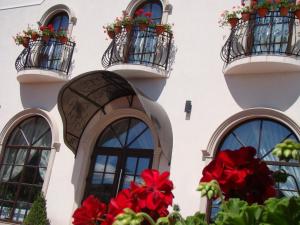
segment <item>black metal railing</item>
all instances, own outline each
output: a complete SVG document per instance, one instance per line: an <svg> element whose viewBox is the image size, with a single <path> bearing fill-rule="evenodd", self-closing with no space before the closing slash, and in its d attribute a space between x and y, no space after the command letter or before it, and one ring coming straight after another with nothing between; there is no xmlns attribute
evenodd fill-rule
<svg viewBox="0 0 300 225"><path fill-rule="evenodd" d="M104 68L114 65L119 64L132 64L143 65L163 69L168 71L170 69L170 65L173 60L170 58L174 57L173 38L172 33L168 32L164 32L158 35L154 28L148 28L142 31L138 26L134 26L130 31L126 31L124 27L122 31L113 38L111 43L108 48L105 52L102 58L102 64Z"/></svg>
<svg viewBox="0 0 300 225"><path fill-rule="evenodd" d="M300 56L300 31L299 20L295 18L294 13L289 12L287 16L281 16L279 11L271 11L266 17L260 17L256 14L252 14L249 20L245 22L241 20L238 23L231 31L230 35L221 51L221 57L225 64L228 64L234 60L246 57L260 55L274 55L291 56L296 57Z"/></svg>
<svg viewBox="0 0 300 225"><path fill-rule="evenodd" d="M18 57L15 64L16 69L18 72L22 70L30 69L34 69L51 70L61 72L66 76L68 75L70 69L75 43L70 41L65 42L67 43L62 43L56 39L52 38L47 42L40 38L35 41L30 40L28 47L24 49Z"/></svg>

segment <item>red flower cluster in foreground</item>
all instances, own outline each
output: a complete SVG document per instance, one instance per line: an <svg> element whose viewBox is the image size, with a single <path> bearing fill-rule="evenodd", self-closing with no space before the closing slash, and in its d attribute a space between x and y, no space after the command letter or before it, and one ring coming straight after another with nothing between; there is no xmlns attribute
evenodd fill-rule
<svg viewBox="0 0 300 225"><path fill-rule="evenodd" d="M172 203L173 197L172 191L173 187L173 183L169 179L169 173L165 172L161 174L156 170L151 170L149 169L142 172L141 176L144 181L144 185L139 185L132 182L130 188L122 190L116 197L110 201L108 209L106 211L106 206L93 196L89 196L83 203L81 207L76 210L73 215L73 225L90 225L95 224L106 225L110 225L114 222L114 218L119 214L122 213L125 208L129 208L136 212L147 212L154 220L162 216L167 216L169 212L167 209Z"/></svg>
<svg viewBox="0 0 300 225"><path fill-rule="evenodd" d="M203 176L199 182L208 182L212 180L217 180L226 199L230 198L237 197L250 203L263 203L267 199L276 195L276 192L274 186L274 182L271 176L272 173L264 162L259 159L255 158L256 150L251 147L245 147L238 150L226 150L219 152L215 159L203 170Z"/></svg>

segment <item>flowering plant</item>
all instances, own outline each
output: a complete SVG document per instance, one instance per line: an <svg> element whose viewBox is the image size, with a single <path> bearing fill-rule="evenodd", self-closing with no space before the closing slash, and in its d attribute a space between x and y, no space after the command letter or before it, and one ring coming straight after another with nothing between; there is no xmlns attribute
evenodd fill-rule
<svg viewBox="0 0 300 225"><path fill-rule="evenodd" d="M235 7L235 5L232 9L232 11L226 10L225 10L221 13L221 17L218 22L221 28L222 27L228 25L229 25L229 20L232 19L238 19L240 12L241 7L239 6Z"/></svg>
<svg viewBox="0 0 300 225"><path fill-rule="evenodd" d="M148 25L152 23L152 22L151 18L152 14L151 12L144 12L144 10L142 9L140 9L135 12L136 17L134 19L134 23L139 24L148 24Z"/></svg>
<svg viewBox="0 0 300 225"><path fill-rule="evenodd" d="M131 182L130 188L122 190L115 198L111 199L108 207L93 196L89 196L83 203L81 207L76 210L73 215L73 224L76 225L99 224L103 225L120 224L114 221L123 220L124 216L119 216L124 213L126 218L130 217L134 220L141 221L141 215L144 215L148 214L148 220L152 219L156 220L160 217L164 217L169 214L168 207L172 204L173 196L172 192L173 184L169 179L169 173L165 172L161 174L156 170L146 170L142 172L141 176L145 183L141 185ZM139 213L137 217L133 216L135 213Z"/></svg>
<svg viewBox="0 0 300 225"><path fill-rule="evenodd" d="M273 7L273 1L271 0L262 0L262 2L261 0L258 4L257 1L252 1L253 7L256 9L265 8L269 10Z"/></svg>
<svg viewBox="0 0 300 225"><path fill-rule="evenodd" d="M124 26L132 25L133 23L133 18L129 15L128 14L125 10L121 13L123 14L121 18L121 24Z"/></svg>
<svg viewBox="0 0 300 225"><path fill-rule="evenodd" d="M292 7L292 3L290 2L288 1L290 0L276 0L275 2L279 8L282 7L288 8Z"/></svg>
<svg viewBox="0 0 300 225"><path fill-rule="evenodd" d="M296 3L291 5L291 10L294 11L300 10L300 0L297 0Z"/></svg>
<svg viewBox="0 0 300 225"><path fill-rule="evenodd" d="M221 207L214 222L209 225L245 225L261 224L284 225L299 224L300 218L300 197L285 197L280 199L272 198L275 195L274 182L271 176L275 175L268 168L265 163L255 157L256 151L253 147L245 147L237 150L225 150L218 153L215 159L204 168L203 173L198 190L201 191L201 195L211 199L221 198ZM141 176L144 182L141 184L131 183L130 188L122 190L116 197L111 200L108 207L94 196L90 196L83 202L82 206L75 211L73 215L73 224L76 225L208 225L205 219L205 215L200 213L189 216L185 219L180 214L179 207L174 204L173 212L169 213L168 208L172 204L173 198L173 184L169 177L169 173L165 172L161 174L156 170L148 169L142 172ZM273 154L280 157L285 160L296 159L300 161L300 144L296 143L291 140L287 140L275 146ZM284 181L282 174L276 173L277 177L281 176L282 181Z"/></svg>
<svg viewBox="0 0 300 225"><path fill-rule="evenodd" d="M54 28L52 24L50 24L46 26L40 26L39 29L41 33L42 36L52 37L56 37L55 36Z"/></svg>
<svg viewBox="0 0 300 225"><path fill-rule="evenodd" d="M232 150L226 150L219 152L215 159L203 170L203 176L200 181L201 183L216 180L219 184L225 199L233 198L237 197L250 203L263 203L267 199L276 195L273 179L271 175L272 173L264 162L256 158L255 159L256 151L253 147L246 147L238 150L230 151Z"/></svg>

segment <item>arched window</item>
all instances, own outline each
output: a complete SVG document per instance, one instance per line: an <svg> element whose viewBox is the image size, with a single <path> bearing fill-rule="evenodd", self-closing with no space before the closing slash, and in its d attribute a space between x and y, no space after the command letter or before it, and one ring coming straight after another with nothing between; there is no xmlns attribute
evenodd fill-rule
<svg viewBox="0 0 300 225"><path fill-rule="evenodd" d="M91 160L90 168L86 186L85 194L84 198L91 194L96 196L103 201L107 202L121 190L125 188L129 187L131 181L139 182L141 172L147 168L151 168L152 164L154 147L153 137L149 128L144 122L136 118L129 117L118 120L106 127L98 139Z"/></svg>
<svg viewBox="0 0 300 225"><path fill-rule="evenodd" d="M144 12L151 12L151 18L154 23L161 23L162 15L162 5L160 1L158 0L150 0L146 1L140 5L139 5L135 11L136 12L140 10L141 9L143 9ZM135 16L135 13L134 14Z"/></svg>
<svg viewBox="0 0 300 225"><path fill-rule="evenodd" d="M47 25L52 24L54 28L55 31L58 31L59 29L67 31L68 30L69 22L69 17L67 13L65 12L61 12L57 14L56 14L48 21Z"/></svg>
<svg viewBox="0 0 300 225"><path fill-rule="evenodd" d="M281 16L279 11L270 11L266 17L261 17L257 14L255 18L255 23L253 27L253 43L252 52L255 54L264 54L272 52L277 54L281 53L285 53L290 47L290 42L293 40L290 37L293 32L293 27L294 19L290 19L294 16L289 13L288 16ZM290 2L294 4L295 0L288 0ZM262 2L264 0L258 0L258 4Z"/></svg>
<svg viewBox="0 0 300 225"><path fill-rule="evenodd" d="M52 138L50 126L44 118L40 116L35 116L26 119L17 126L13 130L8 138L6 143L1 152L0 171L0 220L12 222L22 222L29 210L37 194L41 192L46 172L51 149Z"/></svg>
<svg viewBox="0 0 300 225"><path fill-rule="evenodd" d="M128 62L136 64L152 64L156 53L156 49L159 38L155 33L154 29L148 28L145 30L141 30L137 25L133 32L129 41L130 45L129 50ZM142 9L144 13L146 12L150 12L152 21L157 24L161 23L162 15L162 3L158 0L149 0L151 1L146 1L139 5L135 11L133 17L136 17L136 12Z"/></svg>
<svg viewBox="0 0 300 225"><path fill-rule="evenodd" d="M63 44L58 41L59 40L54 39L50 39L40 50L42 54L39 54L40 62L40 67L44 68L57 70L60 71L66 71L67 68L64 68L68 65L66 62L67 59L63 59L69 54L66 54L67 51L69 51L68 44ZM46 24L47 25L53 24L54 31L58 32L60 30L64 31L68 34L69 18L68 13L64 11L54 15L54 16L50 18Z"/></svg>
<svg viewBox="0 0 300 225"><path fill-rule="evenodd" d="M257 151L257 157L266 162L269 168L274 171L281 169L283 169L294 176L300 186L300 167L299 163L292 162L284 162L280 161L271 153L275 146L277 144L284 141L286 139L292 139L299 142L299 140L294 132L288 127L284 124L277 121L266 118L259 118L257 119L249 120L233 128L223 139L220 143L218 150L220 151L228 149L233 150L241 148L241 147L250 146L254 147ZM288 179L287 183L277 183L276 187L280 196L290 196L297 195L297 190L296 185L292 179ZM219 202L215 200L212 204L212 211L211 213L212 217L215 215L219 208Z"/></svg>

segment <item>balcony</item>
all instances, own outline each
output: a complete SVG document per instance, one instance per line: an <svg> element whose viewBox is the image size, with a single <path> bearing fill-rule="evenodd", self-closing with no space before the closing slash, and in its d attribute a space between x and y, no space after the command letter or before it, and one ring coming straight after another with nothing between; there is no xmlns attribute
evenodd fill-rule
<svg viewBox="0 0 300 225"><path fill-rule="evenodd" d="M250 20L245 22L240 20L238 24L232 29L229 37L221 51L221 59L225 62L224 69L224 74L262 74L271 73L294 72L300 72L300 31L299 20L295 18L294 14L291 12L286 16L281 16L278 11L272 11L265 17L260 17L255 14L251 15Z"/></svg>
<svg viewBox="0 0 300 225"><path fill-rule="evenodd" d="M158 78L167 77L174 57L173 37L172 33L164 32L158 35L154 28L148 28L145 30L140 30L139 26L134 26L132 30L128 31L123 27L122 31L113 38L111 43L105 52L102 58L102 64L105 69L116 72L126 78Z"/></svg>
<svg viewBox="0 0 300 225"><path fill-rule="evenodd" d="M30 40L28 47L24 49L18 57L15 64L16 69L18 72L17 78L20 83L33 83L56 82L63 82L68 80L69 74L75 43L70 41L63 43L59 42L56 38L51 38L47 43L40 38L35 41Z"/></svg>

